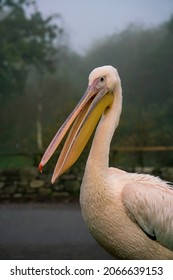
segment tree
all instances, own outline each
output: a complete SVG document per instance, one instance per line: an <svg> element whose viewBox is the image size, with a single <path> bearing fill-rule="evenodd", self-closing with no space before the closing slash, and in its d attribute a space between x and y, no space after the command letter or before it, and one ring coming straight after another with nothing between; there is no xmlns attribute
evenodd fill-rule
<svg viewBox="0 0 173 280"><path fill-rule="evenodd" d="M54 23L54 19L61 18L59 14L44 18L38 10L36 5L36 1L30 0L0 0L0 90L0 95L1 141L13 141L18 142L15 138L18 131L18 137L21 138L27 124L21 123L27 112L28 116L31 112L37 128L37 145L40 150L42 147L42 127L41 122L42 100L42 95L40 90L42 79L45 73L54 70L58 55L58 43L62 40L63 34L63 30L61 26ZM34 81L36 90L32 88L35 95L34 101L31 105L32 99L32 91L29 95L26 89L29 76L31 75L31 72L35 73ZM28 109L27 104L31 104ZM30 137L28 135L28 141L30 141ZM35 77L37 77L37 82L35 81ZM20 107L22 103L24 107ZM8 124L5 120L9 120Z"/></svg>
<svg viewBox="0 0 173 280"><path fill-rule="evenodd" d="M5 103L10 99L23 93L28 72L30 66L34 65L39 72L43 72L45 69L53 67L53 57L55 50L54 41L61 38L63 29L52 23L55 16L51 16L45 19L42 17L41 13L37 10L35 1L29 0L4 0L0 2L0 74L0 101L1 105ZM27 12L28 5L33 12L28 17ZM56 15L56 17L60 17L60 15Z"/></svg>

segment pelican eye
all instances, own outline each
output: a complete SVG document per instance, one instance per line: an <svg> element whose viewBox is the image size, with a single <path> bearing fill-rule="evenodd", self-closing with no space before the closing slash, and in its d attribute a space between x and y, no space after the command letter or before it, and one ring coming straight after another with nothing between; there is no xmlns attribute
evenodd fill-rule
<svg viewBox="0 0 173 280"><path fill-rule="evenodd" d="M100 82L104 82L105 81L105 77L100 77Z"/></svg>

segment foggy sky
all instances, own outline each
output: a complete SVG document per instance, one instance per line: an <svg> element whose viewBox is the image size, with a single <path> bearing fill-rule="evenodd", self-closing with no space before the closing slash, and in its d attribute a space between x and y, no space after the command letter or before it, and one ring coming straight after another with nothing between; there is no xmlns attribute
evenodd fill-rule
<svg viewBox="0 0 173 280"><path fill-rule="evenodd" d="M128 26L128 24L136 22L147 27L157 25L169 19L173 12L173 0L97 0L48 0L36 0L39 10L46 16L56 13L60 13L63 18L63 23L69 42L73 48L79 52L84 53L95 41L104 37L120 31Z"/></svg>

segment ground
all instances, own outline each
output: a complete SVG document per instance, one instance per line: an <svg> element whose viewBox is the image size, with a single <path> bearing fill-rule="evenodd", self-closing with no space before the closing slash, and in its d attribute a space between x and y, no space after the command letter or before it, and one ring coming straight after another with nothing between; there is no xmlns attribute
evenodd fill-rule
<svg viewBox="0 0 173 280"><path fill-rule="evenodd" d="M51 204L2 204L0 207L0 259L6 259L4 260L15 259L49 259L64 260L68 259L70 260L74 259L78 260L87 259L112 259L95 241L88 232L82 218L79 204L75 202L71 203Z"/></svg>

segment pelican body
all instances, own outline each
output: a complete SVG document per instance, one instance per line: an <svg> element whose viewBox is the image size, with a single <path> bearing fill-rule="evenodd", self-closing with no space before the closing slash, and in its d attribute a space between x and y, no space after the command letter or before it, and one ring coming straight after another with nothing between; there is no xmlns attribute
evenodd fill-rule
<svg viewBox="0 0 173 280"><path fill-rule="evenodd" d="M112 255L120 259L173 259L173 191L169 184L154 176L134 173L128 173L120 169L109 167L109 156L110 144L115 130L118 126L122 108L122 93L121 82L117 70L111 66L103 66L93 70L89 76L89 81L88 88L76 107L65 122L61 127L55 136L44 154L39 166L40 170L45 165L52 155L68 130L70 130L56 165L52 178L52 183L61 175L72 166L82 152L99 120L100 121L97 127L86 165L80 193L80 202L83 218L90 232L100 245Z"/></svg>

